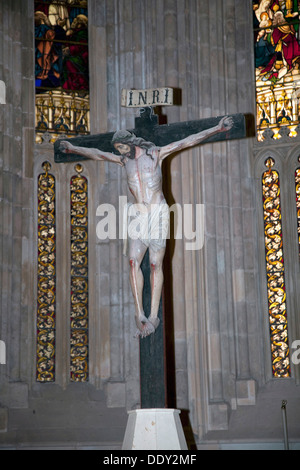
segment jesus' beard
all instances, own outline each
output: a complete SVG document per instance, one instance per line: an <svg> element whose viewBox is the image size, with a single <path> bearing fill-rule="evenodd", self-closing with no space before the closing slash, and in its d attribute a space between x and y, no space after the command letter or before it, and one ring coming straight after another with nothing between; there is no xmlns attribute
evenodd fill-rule
<svg viewBox="0 0 300 470"><path fill-rule="evenodd" d="M134 145L130 145L130 152L129 152L122 157L122 161L124 164L124 160L127 158L131 160L134 160L136 156L136 146ZM148 155L153 161L153 156L150 154L149 154L147 149L145 149L146 151L146 155ZM142 146L141 148L143 148Z"/></svg>
<svg viewBox="0 0 300 470"><path fill-rule="evenodd" d="M130 152L126 153L128 154L123 155L123 156L122 160L126 158L133 160L135 159L136 150L135 146L131 145L133 146L130 146Z"/></svg>

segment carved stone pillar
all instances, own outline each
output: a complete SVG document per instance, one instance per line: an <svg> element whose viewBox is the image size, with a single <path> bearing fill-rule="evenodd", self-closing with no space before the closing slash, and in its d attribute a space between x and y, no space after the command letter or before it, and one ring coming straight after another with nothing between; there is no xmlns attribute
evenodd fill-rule
<svg viewBox="0 0 300 470"><path fill-rule="evenodd" d="M28 321L32 313L31 295L28 288L32 287L30 265L30 248L28 252L28 241L32 234L31 230L32 216L30 187L28 178L31 174L30 162L32 157L27 145L28 127L32 127L32 116L27 102L33 97L32 88L32 73L33 61L22 61L24 51L32 51L32 27L23 28L23 19L28 17L29 1L14 0L10 2L1 2L0 9L0 78L6 84L6 104L0 104L0 130L1 188L1 242L2 252L1 271L0 338L6 345L6 365L0 365L1 397L1 406L13 408L22 408L28 405L28 386L26 382L31 373L27 345L30 332ZM23 280L28 276L27 289L23 284Z"/></svg>

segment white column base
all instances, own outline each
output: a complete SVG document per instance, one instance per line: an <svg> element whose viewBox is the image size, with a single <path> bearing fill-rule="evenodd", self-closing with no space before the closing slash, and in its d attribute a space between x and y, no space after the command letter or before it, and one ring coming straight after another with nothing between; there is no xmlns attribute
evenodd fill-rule
<svg viewBox="0 0 300 470"><path fill-rule="evenodd" d="M123 443L122 450L188 450L179 415L181 411L173 409L142 409L129 412L127 426Z"/></svg>

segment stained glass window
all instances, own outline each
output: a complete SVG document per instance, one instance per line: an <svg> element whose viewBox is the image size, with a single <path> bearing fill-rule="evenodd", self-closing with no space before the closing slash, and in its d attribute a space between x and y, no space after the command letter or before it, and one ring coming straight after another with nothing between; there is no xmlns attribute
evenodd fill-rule
<svg viewBox="0 0 300 470"><path fill-rule="evenodd" d="M71 307L70 332L71 339L70 352L71 356L70 361L71 381L80 382L84 382L88 381L88 284L88 180L81 174L83 170L82 166L78 164L75 168L78 175L72 177L71 182Z"/></svg>
<svg viewBox="0 0 300 470"><path fill-rule="evenodd" d="M298 234L298 241L299 259L300 257L300 168L297 168L295 172L295 176L296 194L296 204L297 214ZM300 161L300 156L298 160Z"/></svg>
<svg viewBox="0 0 300 470"><path fill-rule="evenodd" d="M87 0L35 0L35 73L36 107L35 111L36 125L36 141L39 143L43 141L43 133L48 132L51 136L53 142L61 133L70 137L79 134L89 134L89 64L88 41L88 21Z"/></svg>
<svg viewBox="0 0 300 470"><path fill-rule="evenodd" d="M299 25L300 3L296 0L253 0L254 37L255 47L256 92L258 139L263 141L263 132L268 128L272 129L275 139L280 138L279 130L283 126L287 126L291 137L300 133L298 128L300 111L299 107L300 85L300 29Z"/></svg>
<svg viewBox="0 0 300 470"><path fill-rule="evenodd" d="M290 377L290 364L288 338L287 307L286 294L285 272L283 248L282 220L281 205L280 184L279 173L273 169L275 163L273 159L269 158L266 162L268 169L262 176L264 218L266 261L269 317L271 343L272 365L273 377Z"/></svg>
<svg viewBox="0 0 300 470"><path fill-rule="evenodd" d="M38 275L37 298L37 359L36 376L38 382L53 382L55 379L55 341L56 319L56 265L55 261L56 245L55 195L55 177L49 173L51 166L48 161L43 164L44 173L40 174L38 178Z"/></svg>

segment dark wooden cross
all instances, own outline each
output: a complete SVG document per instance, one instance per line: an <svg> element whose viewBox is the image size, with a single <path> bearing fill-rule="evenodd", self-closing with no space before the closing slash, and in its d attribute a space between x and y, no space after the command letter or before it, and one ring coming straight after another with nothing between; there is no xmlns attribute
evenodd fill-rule
<svg viewBox="0 0 300 470"><path fill-rule="evenodd" d="M164 292L160 303L159 316L161 323L155 334L140 340L140 370L141 392L141 408L162 408L171 407L167 387L168 379L168 352L166 347L165 324L168 312L165 312L163 299ZM143 108L140 113L140 117L135 119L135 129L129 130L137 136L153 143L157 146L161 147L217 125L222 117L183 122L166 125L159 125L157 115L153 114L152 108ZM111 143L114 132L104 134L84 136L65 140L70 141L73 145L94 148L107 152L113 153L115 150ZM204 143L236 139L246 138L246 117L242 113L230 116L235 124L227 133L217 134L207 139ZM149 317L151 306L150 270L148 250L141 266L144 276L144 285L143 302L145 315ZM81 156L62 153L59 148L60 141L56 141L55 146L55 163L73 163L87 159Z"/></svg>

